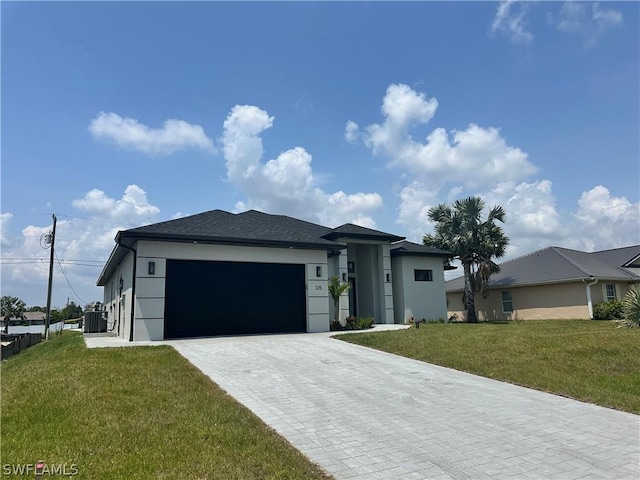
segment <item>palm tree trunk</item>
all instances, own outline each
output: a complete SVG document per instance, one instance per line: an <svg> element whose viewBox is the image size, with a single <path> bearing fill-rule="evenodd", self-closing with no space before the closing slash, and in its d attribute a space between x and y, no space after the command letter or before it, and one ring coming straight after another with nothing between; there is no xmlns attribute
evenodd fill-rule
<svg viewBox="0 0 640 480"><path fill-rule="evenodd" d="M471 263L467 261L463 261L464 277L465 288L466 318L469 323L477 323L477 317L475 308L474 291L472 280Z"/></svg>

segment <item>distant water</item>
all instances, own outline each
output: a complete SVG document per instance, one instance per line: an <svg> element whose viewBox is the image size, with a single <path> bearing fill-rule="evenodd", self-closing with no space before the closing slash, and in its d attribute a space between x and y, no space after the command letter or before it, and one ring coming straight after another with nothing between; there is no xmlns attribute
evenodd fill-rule
<svg viewBox="0 0 640 480"><path fill-rule="evenodd" d="M10 334L39 333L44 333L45 329L45 325L28 325L30 326L16 325L18 326L10 325L8 332ZM64 324L64 322L58 322L50 325L50 333L57 332L63 329L69 329L78 328L80 324Z"/></svg>

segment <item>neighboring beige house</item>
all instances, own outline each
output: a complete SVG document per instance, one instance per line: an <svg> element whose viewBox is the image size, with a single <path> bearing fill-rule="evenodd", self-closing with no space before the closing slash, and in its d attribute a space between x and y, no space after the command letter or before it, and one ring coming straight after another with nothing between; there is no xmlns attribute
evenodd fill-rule
<svg viewBox="0 0 640 480"><path fill-rule="evenodd" d="M640 284L640 245L588 253L559 247L548 247L500 264L501 271L491 276L489 296L485 299L477 292L474 300L479 320L508 319L587 319L593 316L592 304L622 298L633 284ZM461 277L446 282L448 316L457 315L460 319L465 317L462 296L465 281Z"/></svg>

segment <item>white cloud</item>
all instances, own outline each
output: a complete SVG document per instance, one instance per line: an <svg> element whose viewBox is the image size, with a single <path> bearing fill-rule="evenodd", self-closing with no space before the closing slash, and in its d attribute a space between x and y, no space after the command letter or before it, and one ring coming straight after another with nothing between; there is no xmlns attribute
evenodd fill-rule
<svg viewBox="0 0 640 480"><path fill-rule="evenodd" d="M358 124L350 120L346 123L345 132L345 140L350 143L354 143L358 140L359 136L359 128Z"/></svg>
<svg viewBox="0 0 640 480"><path fill-rule="evenodd" d="M366 127L365 143L371 148L374 153L386 153L394 156L411 138L409 130L414 124L427 124L434 115L438 107L438 101L434 98L427 99L426 94L416 92L408 86L403 84L391 84L387 89L381 109L383 115L385 119L382 124L373 124Z"/></svg>
<svg viewBox="0 0 640 480"><path fill-rule="evenodd" d="M263 163L262 159L264 152L261 135L264 130L272 127L274 118L269 116L267 112L255 106L243 105L236 105L230 112L223 125L223 134L221 140L227 169L228 181L246 195L247 200L236 204L236 210L256 209L271 213L285 214L321 223L330 226L335 226L349 222L359 222L373 227L374 223L369 213L382 206L382 197L376 193L365 193L347 194L343 192L327 193L316 185L312 167L312 155L303 148L298 146L281 153L276 158Z"/></svg>
<svg viewBox="0 0 640 480"><path fill-rule="evenodd" d="M582 36L587 46L591 46L597 43L602 35L608 30L614 27L621 25L623 21L623 17L621 12L611 9L601 9L598 2L590 3L582 2L568 1L563 3L558 20L555 22L556 28L562 31L570 33L574 33Z"/></svg>
<svg viewBox="0 0 640 480"><path fill-rule="evenodd" d="M416 92L406 85L391 85L385 94L382 111L385 118L383 124L368 125L363 141L375 154L384 153L389 159L389 165L402 171L411 181L401 189L398 222L407 229L412 240L419 241L424 233L432 227L428 219L428 208L441 202L440 197L443 189L448 189L447 202L453 201L469 191L490 190L498 183L514 186L538 170L528 159L527 154L518 148L508 145L498 129L470 124L466 129L449 133L443 128L436 128L429 133L423 142L416 141L410 133L410 127L425 124L433 118L438 104L437 99L429 99L422 93ZM542 184L543 191L546 184Z"/></svg>
<svg viewBox="0 0 640 480"><path fill-rule="evenodd" d="M506 234L510 239L507 255L511 257L524 254L549 245L555 245L566 246L564 240L569 233L566 225L556 207L556 199L552 192L552 183L548 180L539 180L531 183L523 182L499 182L489 190L478 194L485 200L488 209L494 205L502 205L507 213L506 222L503 226Z"/></svg>
<svg viewBox="0 0 640 480"><path fill-rule="evenodd" d="M499 182L486 191L466 193L458 196L477 195L483 198L487 208L501 204L507 212L506 223L502 225L510 241L504 260L552 245L586 251L601 250L631 245L640 243L640 203L633 204L626 197L613 197L607 188L599 185L583 193L576 204L574 212L562 213L558 211L556 199L552 191L552 183L548 180L539 180L532 182ZM443 202L422 185L415 182L401 190L401 206L398 220L410 233L411 240L420 241L423 234L432 230L433 226L428 220L427 214L430 207Z"/></svg>
<svg viewBox="0 0 640 480"><path fill-rule="evenodd" d="M213 142L205 133L203 128L199 125L190 124L182 120L170 119L165 121L162 128L153 129L132 118L122 117L112 112L101 112L90 122L89 129L94 138L111 140L121 147L128 148L152 155L169 155L177 151L189 149L197 149L212 153L214 149Z"/></svg>
<svg viewBox="0 0 640 480"><path fill-rule="evenodd" d="M375 228L375 222L372 217L366 214L383 206L382 197L376 193L365 193L347 194L341 191L329 195L317 189L316 194L316 200L319 204L320 209L317 214L317 218L320 223L327 226L338 226L344 223L352 223L370 228Z"/></svg>
<svg viewBox="0 0 640 480"><path fill-rule="evenodd" d="M81 210L100 217L112 219L116 221L120 221L132 218L145 218L150 219L159 213L159 209L148 202L146 192L137 185L128 185L121 199L114 199L109 197L102 191L97 189L93 189L85 194L84 198L72 200L72 205Z"/></svg>
<svg viewBox="0 0 640 480"><path fill-rule="evenodd" d="M622 13L618 11L610 9L606 10L601 10L597 1L592 4L592 17L597 26L602 29L605 29L622 24L623 18Z"/></svg>
<svg viewBox="0 0 640 480"><path fill-rule="evenodd" d="M414 180L400 191L400 199L401 201L397 220L409 233L408 240L421 243L424 234L431 229L432 225L428 218L428 212L431 207L441 203L437 196L437 192L418 180Z"/></svg>
<svg viewBox="0 0 640 480"><path fill-rule="evenodd" d="M423 115L429 102L426 96L412 91L406 86L393 92L395 100L406 95L410 101L395 101L396 105L412 105L404 114L395 116L393 120L366 127L362 140L374 153L387 155L391 168L399 170L406 183L399 188L399 205L397 221L405 230L410 240L419 242L424 234L432 230L433 226L427 217L431 206L472 195L482 196L488 207L498 204L503 206L508 214L504 228L511 241L507 254L508 258L551 245L587 250L613 248L639 242L639 206L632 204L624 197L616 198L605 188L600 186L584 193L576 205L576 213L559 211L551 182L546 179L528 180L538 169L520 148L508 145L497 128L480 126L472 124L464 130L449 133L443 128L434 128L423 142L416 141L409 132L410 126L426 123L433 115ZM373 140L367 134L377 134L382 131L387 132ZM395 130L386 126L394 122ZM387 115L388 110L383 107L383 113Z"/></svg>
<svg viewBox="0 0 640 480"><path fill-rule="evenodd" d="M0 247L3 249L8 247L12 244L7 234L8 232L9 223L14 214L8 212L0 214Z"/></svg>
<svg viewBox="0 0 640 480"><path fill-rule="evenodd" d="M526 45L530 45L533 41L533 36L531 32L526 29L526 18L527 8L526 4L512 0L508 0L500 3L498 7L490 29L491 33L500 33L508 37L511 42L515 44ZM518 11L514 12L516 3L518 6Z"/></svg>
<svg viewBox="0 0 640 480"><path fill-rule="evenodd" d="M84 301L102 300L102 291L95 286L99 273L115 244L114 238L118 230L128 229L155 221L160 209L149 203L146 192L136 185L129 185L120 199L108 197L103 191L94 189L86 193L82 198L74 200L72 205L81 212L79 217L58 216L55 244L55 251L73 288ZM42 247L42 237L51 231L52 224L44 225L30 225L22 229L19 236L12 238L10 244L3 244L2 254L3 262L1 273L3 292L23 298L29 305L43 305L46 301L49 258L49 250ZM70 289L56 261L54 272L53 306L63 306L67 297L77 303L81 302ZM2 213L3 240L11 219L11 214Z"/></svg>
<svg viewBox="0 0 640 480"><path fill-rule="evenodd" d="M443 128L435 128L427 137L424 143L416 141L409 132L411 126L427 124L435 114L438 104L437 99L427 99L426 95L416 92L406 85L391 85L387 90L383 103L382 111L385 117L384 122L367 126L364 141L374 154L385 153L390 159L390 164L396 167L405 168L428 188L439 190L446 182L455 181L469 187L480 187L495 183L496 179L503 181L521 180L534 173L537 169L528 159L527 155L518 148L509 146L496 127L485 128L471 123L465 130L455 131L450 134Z"/></svg>
<svg viewBox="0 0 640 480"><path fill-rule="evenodd" d="M590 250L635 244L640 243L640 203L632 203L625 197L614 197L606 187L599 185L583 193L578 201L578 208L575 214L574 223L579 226L575 235L583 247Z"/></svg>

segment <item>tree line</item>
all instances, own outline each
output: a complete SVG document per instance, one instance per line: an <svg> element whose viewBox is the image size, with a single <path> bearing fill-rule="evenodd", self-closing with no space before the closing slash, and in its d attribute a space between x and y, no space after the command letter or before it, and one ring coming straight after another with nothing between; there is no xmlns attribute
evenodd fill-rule
<svg viewBox="0 0 640 480"><path fill-rule="evenodd" d="M5 322L10 318L24 318L24 313L29 312L41 312L46 313L46 307L36 306L27 307L24 301L17 297L13 296L2 296L0 299L0 315ZM83 316L84 309L72 301L62 308L52 308L50 316L51 322L53 323L70 319L78 318Z"/></svg>

